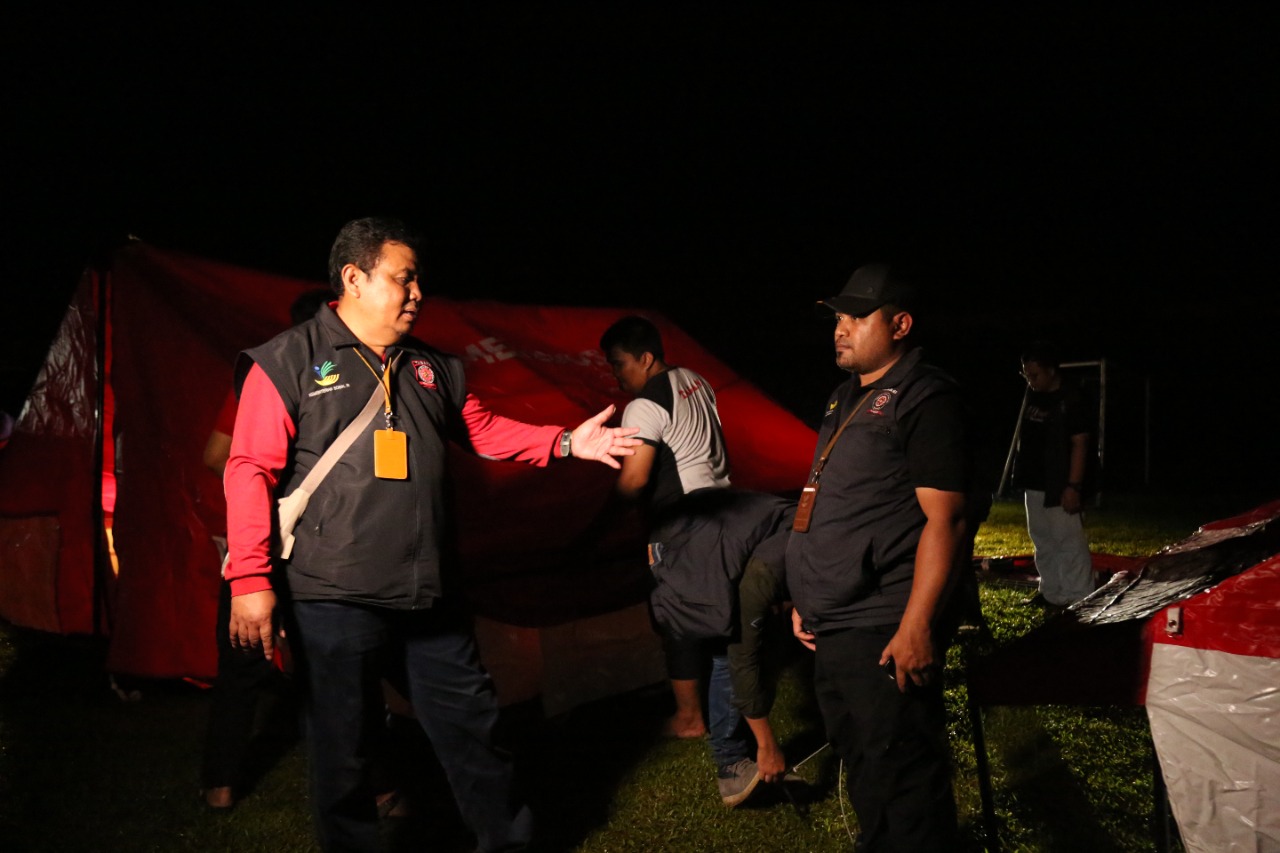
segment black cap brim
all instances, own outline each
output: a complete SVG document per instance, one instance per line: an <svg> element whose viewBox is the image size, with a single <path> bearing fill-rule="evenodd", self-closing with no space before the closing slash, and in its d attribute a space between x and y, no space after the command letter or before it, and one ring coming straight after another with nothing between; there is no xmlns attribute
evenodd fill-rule
<svg viewBox="0 0 1280 853"><path fill-rule="evenodd" d="M862 299L850 296L835 296L820 301L817 303L838 313L856 317L866 316L886 303L881 301Z"/></svg>

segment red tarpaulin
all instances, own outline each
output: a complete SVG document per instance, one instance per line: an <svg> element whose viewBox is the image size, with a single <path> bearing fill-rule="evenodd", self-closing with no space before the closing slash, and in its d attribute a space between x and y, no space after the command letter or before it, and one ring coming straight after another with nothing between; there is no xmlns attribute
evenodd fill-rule
<svg viewBox="0 0 1280 853"><path fill-rule="evenodd" d="M1153 739L1171 805L1186 851L1280 850L1280 738L1276 729L1280 714L1280 555L1274 555L1190 598L1168 606L1152 619L1152 645L1146 704ZM1203 534L1236 537L1250 536L1280 518L1280 502L1273 502L1242 516L1202 528Z"/></svg>
<svg viewBox="0 0 1280 853"><path fill-rule="evenodd" d="M41 377L0 460L0 615L14 623L71 634L94 631L95 471L113 464L96 465L93 430L98 383L95 287L105 285L111 307L110 396L114 408L115 504L111 518L120 574L98 579L109 618L101 629L110 635L109 668L116 672L152 677L211 677L216 670L212 633L219 579L217 557L204 519L219 502L220 482L200 463L203 446L231 382L235 354L285 329L292 300L323 283L273 275L134 243L115 253L107 270L87 272ZM590 565L564 565L563 551L600 507L612 487L613 471L599 464L573 461L542 468L486 461L456 451L464 587L480 614L509 624L541 627L634 605L647 595L647 570L635 531L622 531ZM466 359L470 388L497 413L532 422L574 425L609 404L626 405L598 348L599 335L626 309L531 306L427 298L414 334ZM814 432L735 373L660 314L638 308L660 326L670 362L697 370L716 388L737 487L790 492L803 482L814 446Z"/></svg>

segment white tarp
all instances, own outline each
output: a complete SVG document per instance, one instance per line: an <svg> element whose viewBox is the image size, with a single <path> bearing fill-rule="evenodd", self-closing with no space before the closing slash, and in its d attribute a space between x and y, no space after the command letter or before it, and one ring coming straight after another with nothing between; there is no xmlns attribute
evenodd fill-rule
<svg viewBox="0 0 1280 853"><path fill-rule="evenodd" d="M1147 696L1147 711L1172 810L1188 853L1257 853L1280 850L1280 659L1155 643L1153 648Z"/></svg>
<svg viewBox="0 0 1280 853"><path fill-rule="evenodd" d="M1271 543L1269 556L1191 597L1166 607L1151 624L1152 649L1145 702L1154 743L1173 813L1186 850L1195 853L1280 853L1280 549ZM1207 553L1230 541L1230 531L1240 531L1242 539L1273 543L1280 516L1279 500L1233 519L1206 525L1206 533L1222 534L1222 542L1203 549ZM1239 558L1243 553L1233 546L1229 554Z"/></svg>

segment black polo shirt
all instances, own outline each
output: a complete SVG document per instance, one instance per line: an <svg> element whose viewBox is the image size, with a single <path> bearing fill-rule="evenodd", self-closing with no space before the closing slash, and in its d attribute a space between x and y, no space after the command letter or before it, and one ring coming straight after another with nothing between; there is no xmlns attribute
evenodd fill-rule
<svg viewBox="0 0 1280 853"><path fill-rule="evenodd" d="M947 374L926 362L918 347L905 355L866 396L856 376L838 387L829 399L815 449L814 463L832 435L856 405L858 411L833 448L823 470L809 530L790 536L786 556L787 583L796 606L810 629L818 633L843 628L898 624L910 595L916 547L926 520L914 493L918 486L965 493L970 475L963 401L959 385Z"/></svg>

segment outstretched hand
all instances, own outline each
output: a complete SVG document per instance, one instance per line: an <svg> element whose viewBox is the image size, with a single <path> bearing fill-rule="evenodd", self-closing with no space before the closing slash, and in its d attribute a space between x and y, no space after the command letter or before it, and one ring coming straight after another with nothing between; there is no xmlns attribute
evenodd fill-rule
<svg viewBox="0 0 1280 853"><path fill-rule="evenodd" d="M572 430L571 451L574 458L601 462L618 470L622 465L613 457L634 455L634 447L642 443L639 439L629 437L638 432L639 427L605 427L605 423L613 414L616 407L611 404L599 413L581 424Z"/></svg>

